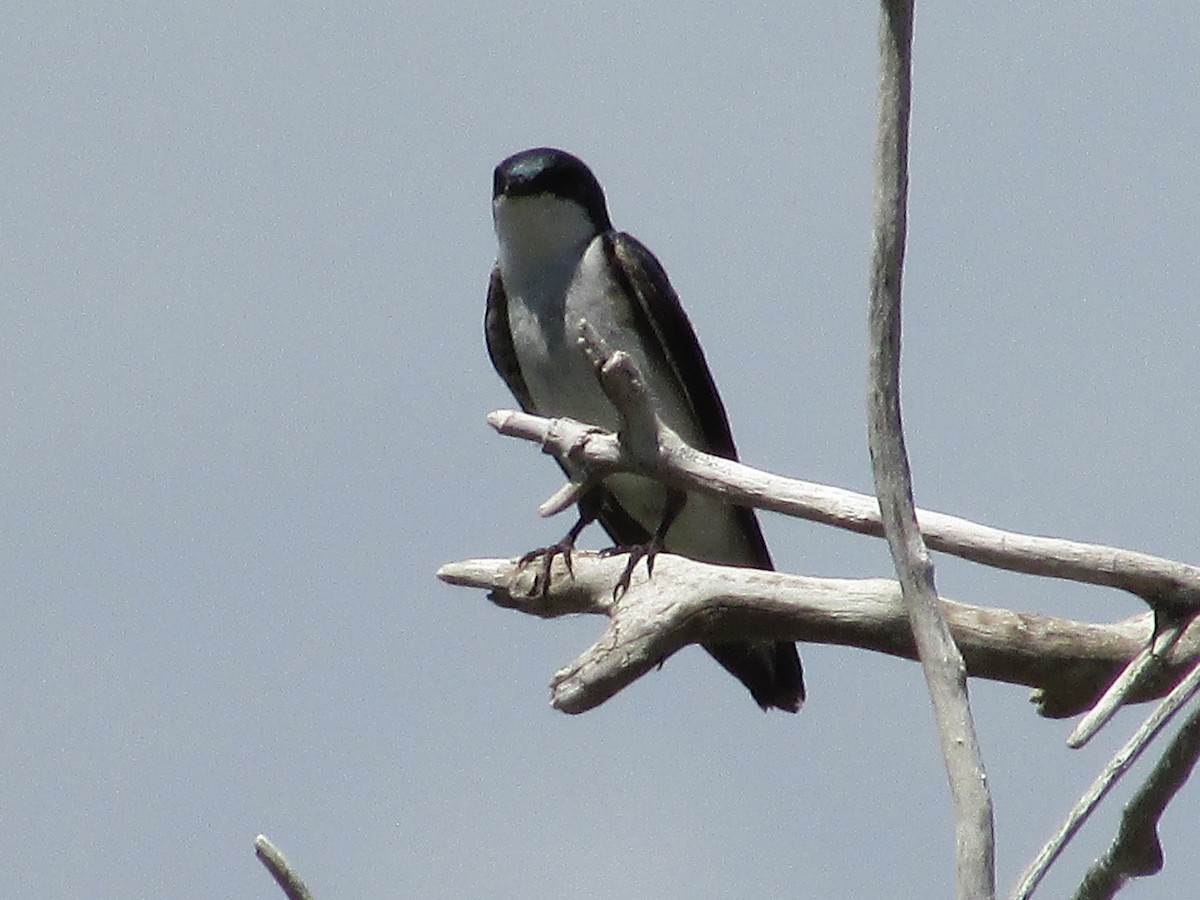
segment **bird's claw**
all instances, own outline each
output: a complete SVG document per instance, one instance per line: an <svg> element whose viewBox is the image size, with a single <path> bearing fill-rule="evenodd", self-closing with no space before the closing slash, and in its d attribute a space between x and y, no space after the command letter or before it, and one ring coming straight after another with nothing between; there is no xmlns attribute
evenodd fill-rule
<svg viewBox="0 0 1200 900"><path fill-rule="evenodd" d="M655 558L661 548L657 542L653 540L643 544L611 547L601 551L601 556L607 557L626 553L630 556L621 576L613 588L613 601L618 600L629 589L632 575L637 563L644 559L646 560L647 578L652 577Z"/></svg>
<svg viewBox="0 0 1200 900"><path fill-rule="evenodd" d="M562 557L569 576L574 579L572 556L574 546L573 541L565 539L554 544L529 551L520 557L518 561L518 567L525 567L536 560L540 560L534 583L534 592L539 592L543 598L548 594L554 557Z"/></svg>

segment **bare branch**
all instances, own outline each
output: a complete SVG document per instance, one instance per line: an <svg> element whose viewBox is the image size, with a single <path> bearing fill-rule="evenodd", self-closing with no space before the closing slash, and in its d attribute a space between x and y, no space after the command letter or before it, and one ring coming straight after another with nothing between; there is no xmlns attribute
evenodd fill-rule
<svg viewBox="0 0 1200 900"><path fill-rule="evenodd" d="M284 892L288 900L314 900L312 895L300 877L292 868L280 850L265 835L259 834L255 840L255 848L257 856Z"/></svg>
<svg viewBox="0 0 1200 900"><path fill-rule="evenodd" d="M1191 671L1160 704L1130 739L1117 753L1080 799L1060 827L1035 858L1026 871L1013 896L1014 900L1027 900L1048 869L1104 797L1184 703L1200 689L1200 664L1196 664Z"/></svg>
<svg viewBox="0 0 1200 900"><path fill-rule="evenodd" d="M875 496L772 474L742 464L705 454L685 445L661 447L653 458L633 457L612 433L568 419L548 419L512 410L490 412L486 420L501 434L538 443L548 454L572 456L596 476L622 471L636 472L677 487L710 493L735 502L871 536L884 536ZM921 530L928 548L1004 570L1122 589L1141 597L1156 608L1200 610L1200 567L1136 551L1002 530L938 512L917 509Z"/></svg>
<svg viewBox="0 0 1200 900"><path fill-rule="evenodd" d="M1083 747L1136 691L1140 684L1152 677L1161 662L1161 657L1169 652L1185 631L1185 623L1177 621L1163 629L1133 658L1125 669L1099 699L1093 708L1082 718L1066 741L1068 746L1075 749Z"/></svg>
<svg viewBox="0 0 1200 900"><path fill-rule="evenodd" d="M991 796L969 703L964 662L939 606L932 565L915 512L910 469L904 442L900 401L901 288L906 226L908 131L911 90L912 0L886 0L881 4L879 108L875 160L874 232L869 313L868 429L873 475L886 537L899 579L934 711L955 812L958 897L987 898L995 896L994 827Z"/></svg>
<svg viewBox="0 0 1200 900"><path fill-rule="evenodd" d="M605 615L612 621L598 642L556 678L552 702L558 708L577 713L596 706L686 644L715 638L796 640L850 646L915 660L913 639L896 581L884 579L831 579L708 565L663 552L657 559L651 590L640 576L616 604L610 589L624 568L624 560L576 550L571 579L561 561L556 561L546 595L533 587L537 566L522 567L513 559L482 559L446 564L437 575L450 584L486 589L496 604L546 618L583 613ZM1073 716L1086 708L1147 641L1152 629L1150 614L1103 625L943 601L944 612L970 675L1034 687L1041 714L1053 717ZM1139 688L1135 701L1164 695L1190 667L1189 658L1200 652L1200 626L1198 622L1167 656L1157 676Z"/></svg>
<svg viewBox="0 0 1200 900"><path fill-rule="evenodd" d="M1108 850L1087 872L1075 896L1075 900L1100 900L1112 897L1130 878L1156 874L1163 866L1163 854L1157 831L1159 821L1168 804L1189 777L1200 755L1200 706L1192 712L1150 774L1145 782L1125 808L1117 836Z"/></svg>

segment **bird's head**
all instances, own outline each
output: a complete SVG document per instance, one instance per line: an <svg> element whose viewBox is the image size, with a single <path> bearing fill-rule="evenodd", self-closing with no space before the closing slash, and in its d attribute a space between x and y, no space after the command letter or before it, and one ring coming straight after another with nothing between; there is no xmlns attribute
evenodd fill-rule
<svg viewBox="0 0 1200 900"><path fill-rule="evenodd" d="M611 228L603 191L590 169L578 158L564 151L551 148L534 148L517 153L501 162L495 169L493 185L493 213L495 230L503 252L515 253L525 257L547 255L559 256L582 251L595 236Z"/></svg>

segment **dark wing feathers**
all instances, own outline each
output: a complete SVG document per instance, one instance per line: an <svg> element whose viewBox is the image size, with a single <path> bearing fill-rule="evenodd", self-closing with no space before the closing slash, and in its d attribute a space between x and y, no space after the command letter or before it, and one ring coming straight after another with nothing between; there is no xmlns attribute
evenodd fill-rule
<svg viewBox="0 0 1200 900"><path fill-rule="evenodd" d="M604 236L606 254L628 295L635 299L633 306L635 316L639 317L640 333L657 337L655 342L646 341L647 352L656 353L674 375L700 427L705 444L697 449L734 461L738 458L726 412L694 331L664 270L654 255L636 239L624 232L608 232ZM750 508L733 507L740 526L754 547L756 568L773 569L772 561L756 517Z"/></svg>
<svg viewBox="0 0 1200 900"><path fill-rule="evenodd" d="M487 296L485 315L485 337L488 353L494 367L525 412L534 413L532 398L522 375L513 343L511 329L508 317L507 297L500 274L499 266L495 265L492 270Z"/></svg>
<svg viewBox="0 0 1200 900"><path fill-rule="evenodd" d="M627 233L609 232L603 236L608 259L627 294L634 299L633 309L642 335L653 335L656 340L645 342L647 351L656 356L674 376L700 428L704 443L699 449L734 461L738 458L727 415L695 333L661 264L647 248ZM795 713L805 699L802 670L795 644L791 642L705 643L705 649L748 688L762 709L775 706ZM646 531L608 495L601 500L600 522L618 544L635 543L634 531ZM757 568L774 568L756 516L750 507L732 506L739 526L752 545Z"/></svg>
<svg viewBox="0 0 1200 900"><path fill-rule="evenodd" d="M654 334L658 340L653 344L647 341L647 350L657 353L674 374L697 422L701 423L705 446L699 449L730 459L736 459L736 451L726 413L696 336L664 269L653 254L635 238L623 232L609 232L604 235L605 249L613 271L625 282L622 286L635 301L634 314L640 318L641 334Z"/></svg>

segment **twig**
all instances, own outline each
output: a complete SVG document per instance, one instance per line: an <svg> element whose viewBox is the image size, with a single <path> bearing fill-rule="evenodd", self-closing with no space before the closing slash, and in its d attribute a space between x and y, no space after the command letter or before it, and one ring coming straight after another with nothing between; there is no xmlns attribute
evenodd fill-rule
<svg viewBox="0 0 1200 900"><path fill-rule="evenodd" d="M255 840L255 848L257 856L284 892L288 900L314 900L312 895L298 874L292 868L280 850L265 835L259 834Z"/></svg>
<svg viewBox="0 0 1200 900"><path fill-rule="evenodd" d="M1103 798L1184 703L1200 688L1200 663L1168 695L1112 759L1076 804L1060 827L1037 855L1024 874L1013 896L1013 900L1027 900L1050 866Z"/></svg>
<svg viewBox="0 0 1200 900"><path fill-rule="evenodd" d="M1109 849L1089 868L1073 900L1100 900L1112 897L1130 878L1156 874L1163 866L1163 852L1157 832L1158 823L1168 804L1189 777L1200 755L1200 706L1191 714L1155 765L1147 779L1125 808L1117 835Z"/></svg>
<svg viewBox="0 0 1200 900"><path fill-rule="evenodd" d="M1162 664L1162 657L1170 651L1185 631L1185 623L1177 622L1164 629L1134 657L1113 683L1097 701L1093 708L1081 719L1067 739L1066 744L1073 749L1081 748L1103 727L1138 688L1143 683L1155 674L1155 669Z"/></svg>

